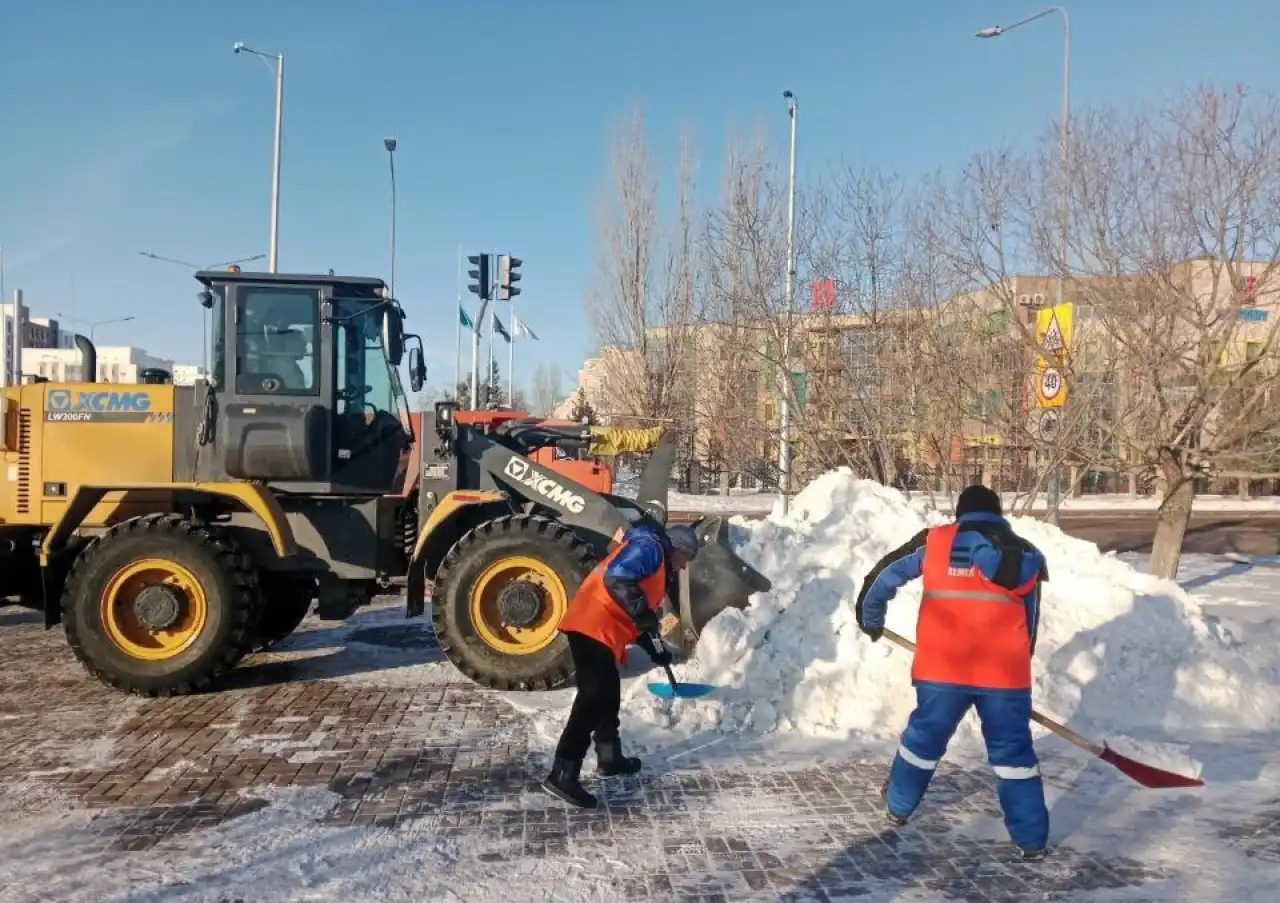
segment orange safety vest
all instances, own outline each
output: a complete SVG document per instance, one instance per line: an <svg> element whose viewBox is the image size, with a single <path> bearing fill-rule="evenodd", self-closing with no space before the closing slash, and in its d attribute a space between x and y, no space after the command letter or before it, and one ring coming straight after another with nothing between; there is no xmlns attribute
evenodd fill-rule
<svg viewBox="0 0 1280 903"><path fill-rule="evenodd" d="M1021 690L1031 688L1031 647L1024 598L1038 584L1035 577L1010 590L986 578L975 564L963 569L951 567L950 551L960 525L954 523L929 530L926 539L922 572L923 592L916 630L917 646L912 668L912 681L943 683L983 689Z"/></svg>
<svg viewBox="0 0 1280 903"><path fill-rule="evenodd" d="M633 620L608 592L604 584L604 576L608 565L624 546L620 545L593 569L584 580L572 599L559 626L560 632L575 632L595 639L610 648L619 664L625 661L626 647L638 640L639 632ZM656 610L660 607L666 594L666 561L660 563L656 571L640 581L640 587L651 609Z"/></svg>

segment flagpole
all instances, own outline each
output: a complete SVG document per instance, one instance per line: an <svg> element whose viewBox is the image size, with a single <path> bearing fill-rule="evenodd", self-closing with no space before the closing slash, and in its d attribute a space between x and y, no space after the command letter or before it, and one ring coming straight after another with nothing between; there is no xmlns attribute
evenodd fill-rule
<svg viewBox="0 0 1280 903"><path fill-rule="evenodd" d="M508 399L508 406L514 408L514 348L516 336L515 327L516 320L514 312L514 301L512 301L510 309L511 313L509 319L509 352L508 375L509 382Z"/></svg>
<svg viewBox="0 0 1280 903"><path fill-rule="evenodd" d="M452 394L456 395L460 383L461 361L462 315L462 306L461 302L463 274L463 260L462 247L460 243L458 247L457 270L457 303L458 307L457 316L455 351L455 375Z"/></svg>
<svg viewBox="0 0 1280 903"><path fill-rule="evenodd" d="M494 363L493 340L495 330L493 321L490 322L488 349L488 367L485 377L485 404L487 408L491 400L492 380L492 372ZM490 313L489 317L496 317L496 313Z"/></svg>

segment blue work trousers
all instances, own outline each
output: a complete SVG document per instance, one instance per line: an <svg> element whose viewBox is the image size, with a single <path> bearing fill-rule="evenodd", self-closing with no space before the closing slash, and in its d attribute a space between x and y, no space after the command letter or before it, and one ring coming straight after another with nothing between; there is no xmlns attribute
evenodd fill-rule
<svg viewBox="0 0 1280 903"><path fill-rule="evenodd" d="M976 706L990 763L998 781L998 794L1006 827L1013 842L1023 849L1044 849L1048 839L1049 821L1041 776L1030 730L1031 692L982 692L924 684L916 688L918 705L911 715L891 767L885 793L886 803L892 814L906 818L917 808L955 731L970 706Z"/></svg>

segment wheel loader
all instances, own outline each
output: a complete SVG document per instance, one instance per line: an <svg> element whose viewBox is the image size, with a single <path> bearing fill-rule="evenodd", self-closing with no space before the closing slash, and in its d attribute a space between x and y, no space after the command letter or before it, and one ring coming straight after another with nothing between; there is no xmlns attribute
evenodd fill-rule
<svg viewBox="0 0 1280 903"><path fill-rule="evenodd" d="M406 452L429 437L414 434L399 371L407 346L411 388L419 392L426 378L421 340L404 332L404 312L380 278L199 271L199 300L210 316L210 374L196 385L95 383L96 351L81 337L83 383L38 382L0 388L0 453L5 465L0 500L0 596L43 611L47 628L62 625L71 648L89 673L123 691L150 696L181 695L214 687L246 654L269 648L294 630L315 604L321 619L342 620L397 581L406 583L406 615L424 614L430 589L431 620L440 646L462 672L484 686L531 690L558 686L572 675L567 645L555 627L578 584L630 522L647 516L665 522L666 481L674 446L656 449L637 502L596 493L530 459L526 454L569 440L542 426L497 418L478 421L439 405L431 451ZM667 634L684 644L725 605L740 606L769 583L728 549L724 525L713 519L698 526L708 543L663 618ZM406 462L420 461L419 528L411 549L404 544Z"/></svg>

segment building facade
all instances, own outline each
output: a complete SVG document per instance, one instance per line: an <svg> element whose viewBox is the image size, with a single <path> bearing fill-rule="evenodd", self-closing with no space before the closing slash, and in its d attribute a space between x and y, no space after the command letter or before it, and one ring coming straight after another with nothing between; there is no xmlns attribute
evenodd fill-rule
<svg viewBox="0 0 1280 903"><path fill-rule="evenodd" d="M143 372L148 369L160 369L174 376L175 366L173 361L149 355L144 350L131 346L102 346L97 349L97 368L96 381L114 383L139 383ZM80 350L73 348L24 348L22 352L22 371L24 375L41 377L53 382L72 382L85 381Z"/></svg>

